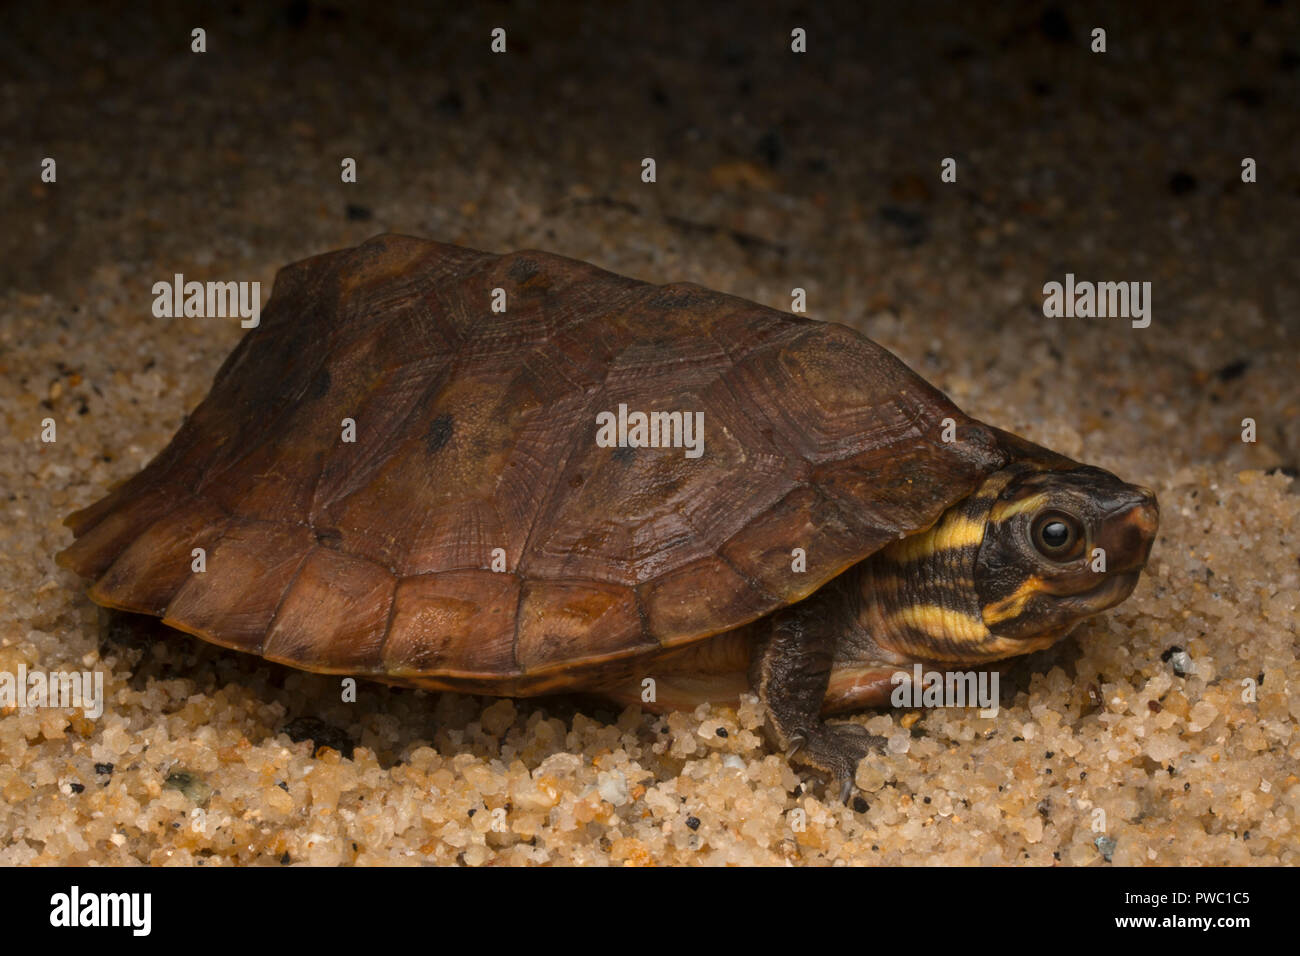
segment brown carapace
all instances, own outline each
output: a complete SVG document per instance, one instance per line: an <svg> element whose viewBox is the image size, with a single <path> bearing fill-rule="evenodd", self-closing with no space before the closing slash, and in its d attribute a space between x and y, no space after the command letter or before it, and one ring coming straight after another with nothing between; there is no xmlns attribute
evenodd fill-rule
<svg viewBox="0 0 1300 956"><path fill-rule="evenodd" d="M58 560L93 582L88 593L99 605L148 614L205 640L311 671L365 676L395 684L507 696L585 690L662 709L735 698L750 688L764 698L774 739L812 766L844 778L867 750L857 734L822 722L818 714L882 701L892 672L908 662L987 662L1047 645L1083 617L1120 601L1133 589L1156 527L1151 494L971 419L884 349L842 325L807 320L689 284L654 286L541 251L496 256L410 237L386 236L283 268L261 318L223 365L209 394L154 462L103 499L66 520L77 538Z"/></svg>

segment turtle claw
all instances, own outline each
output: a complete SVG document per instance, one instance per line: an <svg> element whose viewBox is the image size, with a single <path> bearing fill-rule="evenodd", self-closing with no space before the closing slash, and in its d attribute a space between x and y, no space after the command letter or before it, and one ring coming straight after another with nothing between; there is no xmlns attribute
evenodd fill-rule
<svg viewBox="0 0 1300 956"><path fill-rule="evenodd" d="M801 731L791 736L786 758L801 750L798 762L817 770L840 782L839 796L842 803L847 803L853 791L857 765L872 752L880 750L886 742L885 738L872 734L859 724L844 723L832 725L823 725L810 731Z"/></svg>

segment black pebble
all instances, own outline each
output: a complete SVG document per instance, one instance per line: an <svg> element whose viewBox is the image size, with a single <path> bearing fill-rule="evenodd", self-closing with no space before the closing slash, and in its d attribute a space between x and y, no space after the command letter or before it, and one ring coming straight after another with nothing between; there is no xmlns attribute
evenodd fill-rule
<svg viewBox="0 0 1300 956"><path fill-rule="evenodd" d="M1168 187L1171 193L1176 196L1181 196L1189 194L1195 191L1198 185L1196 178L1189 173L1180 170L1171 175L1168 183Z"/></svg>
<svg viewBox="0 0 1300 956"><path fill-rule="evenodd" d="M866 813L869 809L869 805L867 801L859 795L853 799L853 807L856 813Z"/></svg>
<svg viewBox="0 0 1300 956"><path fill-rule="evenodd" d="M1052 6L1044 10L1039 21L1039 28L1044 37L1055 43L1064 44L1071 42L1074 36L1073 30L1064 12L1058 6Z"/></svg>
<svg viewBox="0 0 1300 956"><path fill-rule="evenodd" d="M1166 649L1161 655L1162 662L1168 663L1173 655L1183 650L1180 646L1174 645Z"/></svg>
<svg viewBox="0 0 1300 956"><path fill-rule="evenodd" d="M113 773L115 765L112 763L96 763L93 768L97 774L108 775Z"/></svg>
<svg viewBox="0 0 1300 956"><path fill-rule="evenodd" d="M1239 359L1218 369L1215 374L1218 379L1225 382L1233 380L1240 377L1247 371L1251 364L1249 359Z"/></svg>
<svg viewBox="0 0 1300 956"><path fill-rule="evenodd" d="M296 742L311 740L316 748L327 745L349 759L353 756L353 741L341 730L313 717L299 717L291 721L280 730Z"/></svg>
<svg viewBox="0 0 1300 956"><path fill-rule="evenodd" d="M449 116L460 116L463 112L463 101L461 96L457 90L451 89L438 99L435 105L439 112Z"/></svg>
<svg viewBox="0 0 1300 956"><path fill-rule="evenodd" d="M73 793L77 793L78 794L84 792L85 788L82 784L74 782L69 784L69 786Z"/></svg>
<svg viewBox="0 0 1300 956"><path fill-rule="evenodd" d="M717 737L723 738L727 738L729 735L726 728L718 727L715 732Z"/></svg>
<svg viewBox="0 0 1300 956"><path fill-rule="evenodd" d="M687 827L694 831L698 829L701 821L696 816L689 816L686 821Z"/></svg>
<svg viewBox="0 0 1300 956"><path fill-rule="evenodd" d="M1264 104L1265 98L1264 92L1257 87L1241 86L1229 91L1226 96L1228 100L1249 109L1257 108Z"/></svg>
<svg viewBox="0 0 1300 956"><path fill-rule="evenodd" d="M779 133L774 130L769 130L760 137L756 147L759 154L769 166L778 166L784 154L784 147Z"/></svg>
<svg viewBox="0 0 1300 956"><path fill-rule="evenodd" d="M919 212L915 212L896 206L887 204L879 207L878 213L881 220L898 231L902 244L909 247L919 245L925 242L929 233L928 221L925 215Z"/></svg>
<svg viewBox="0 0 1300 956"><path fill-rule="evenodd" d="M311 14L311 5L309 0L290 0L283 9L283 14L286 24L293 29L300 29L305 25Z"/></svg>

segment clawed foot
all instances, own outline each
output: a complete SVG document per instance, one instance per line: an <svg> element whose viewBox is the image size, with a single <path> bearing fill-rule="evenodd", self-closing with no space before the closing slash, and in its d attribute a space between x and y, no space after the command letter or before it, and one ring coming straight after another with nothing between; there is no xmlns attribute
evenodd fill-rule
<svg viewBox="0 0 1300 956"><path fill-rule="evenodd" d="M815 728L797 731L789 737L786 757L818 771L840 782L840 801L846 803L851 794L857 766L869 753L883 749L885 738L870 733L860 725L852 722L832 725L823 724Z"/></svg>

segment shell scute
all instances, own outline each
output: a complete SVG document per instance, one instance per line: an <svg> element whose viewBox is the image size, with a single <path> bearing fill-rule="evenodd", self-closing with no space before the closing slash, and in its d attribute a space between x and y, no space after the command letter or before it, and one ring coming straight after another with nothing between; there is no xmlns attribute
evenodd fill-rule
<svg viewBox="0 0 1300 956"><path fill-rule="evenodd" d="M340 672L376 672L388 626L396 580L388 570L372 562L322 546L311 550L291 580L268 628L261 653L266 659L310 670Z"/></svg>

